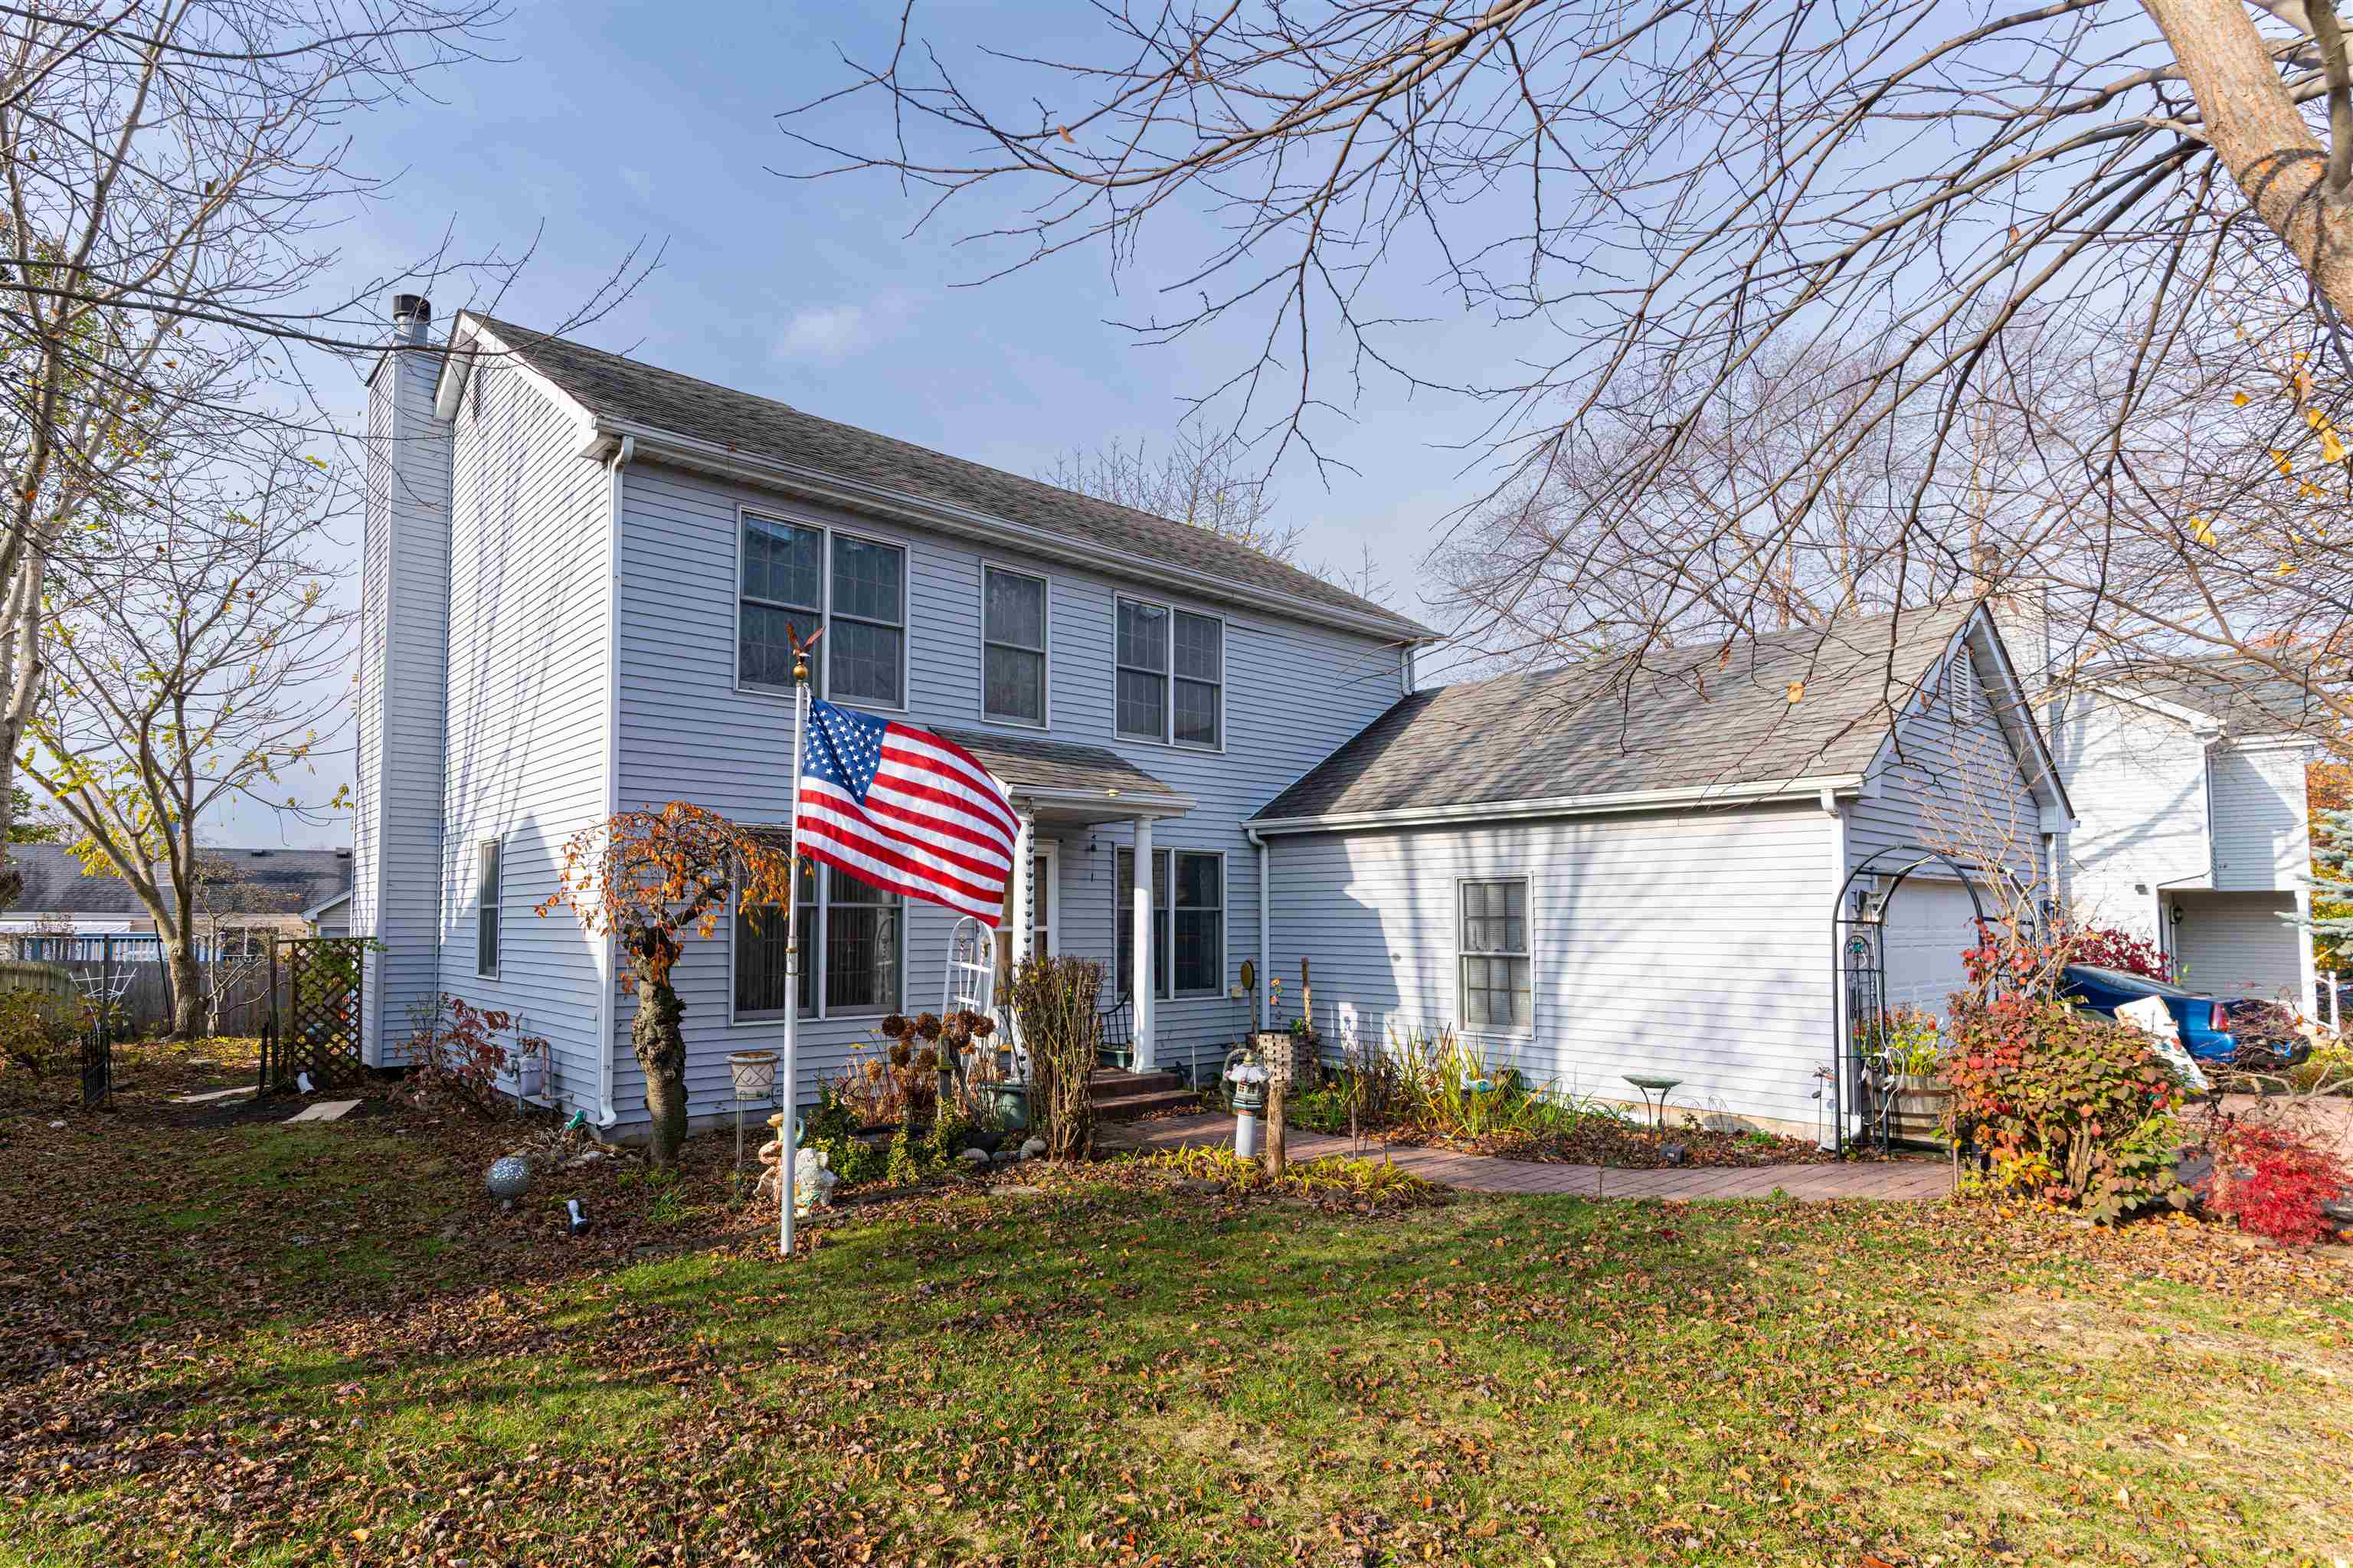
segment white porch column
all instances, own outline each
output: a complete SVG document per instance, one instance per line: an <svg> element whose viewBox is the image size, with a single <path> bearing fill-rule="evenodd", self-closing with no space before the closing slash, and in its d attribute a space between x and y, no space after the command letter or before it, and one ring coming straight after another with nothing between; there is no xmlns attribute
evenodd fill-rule
<svg viewBox="0 0 2353 1568"><path fill-rule="evenodd" d="M1155 944L1154 938L1154 874L1152 818L1139 815L1134 826L1134 946L1131 968L1134 983L1132 1001L1134 1019L1134 1068L1138 1072L1152 1070L1154 1056L1154 999L1157 982L1153 968Z"/></svg>
<svg viewBox="0 0 2353 1568"><path fill-rule="evenodd" d="M1032 955L1036 891L1034 882L1035 811L1025 803L1016 809L1018 827L1016 843L1009 951L1016 966Z"/></svg>
<svg viewBox="0 0 2353 1568"><path fill-rule="evenodd" d="M2319 998L2311 928L2311 891L2308 886L2295 889L2295 924L2293 934L2298 948L2301 1001L2297 1011L2316 1021L2326 1021L2327 1010Z"/></svg>

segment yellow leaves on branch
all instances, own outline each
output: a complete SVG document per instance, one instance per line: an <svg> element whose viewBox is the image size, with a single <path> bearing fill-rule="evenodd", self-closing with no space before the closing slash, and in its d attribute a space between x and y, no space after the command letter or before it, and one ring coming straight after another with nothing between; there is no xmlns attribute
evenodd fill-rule
<svg viewBox="0 0 2353 1568"><path fill-rule="evenodd" d="M730 902L744 909L789 907L793 894L792 866L777 830L743 826L691 802L674 800L658 809L624 811L575 834L564 846L557 888L536 906L543 916L559 906L571 909L586 933L618 937L625 964L636 978L663 980L678 956L679 938L689 931L708 939L731 912Z"/></svg>
<svg viewBox="0 0 2353 1568"><path fill-rule="evenodd" d="M2209 548L2216 546L2216 536L2211 525L2204 518L2193 515L2188 519L2188 526L2191 536L2197 544Z"/></svg>

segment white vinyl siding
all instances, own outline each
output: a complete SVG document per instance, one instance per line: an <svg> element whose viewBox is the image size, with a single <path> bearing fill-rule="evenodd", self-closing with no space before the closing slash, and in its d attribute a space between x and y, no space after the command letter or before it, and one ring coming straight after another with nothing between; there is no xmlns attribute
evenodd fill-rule
<svg viewBox="0 0 2353 1568"><path fill-rule="evenodd" d="M1461 885L1526 882L1532 1028L1465 1032L1492 1074L1509 1067L1563 1094L1633 1101L1628 1073L1679 1077L1675 1104L1760 1118L1810 1130L1816 1120L1814 1068L1831 1057L1829 920L1831 821L1819 810L1778 806L1271 837L1273 940L1288 993L1298 957L1311 959L1316 1022L1333 1054L1417 1030L1433 1033L1462 1015L1457 994Z"/></svg>
<svg viewBox="0 0 2353 1568"><path fill-rule="evenodd" d="M354 692L355 768L352 932L375 940L365 958L361 1016L363 1059L372 1066L400 1064L417 1015L438 993L446 704L448 680L451 462L450 428L432 416L436 360L420 355L387 354L370 380L357 680Z"/></svg>
<svg viewBox="0 0 2353 1568"><path fill-rule="evenodd" d="M2030 887L2043 880L2041 807L2029 782L2028 766L1995 712L1998 695L1986 687L1969 649L1963 646L1931 671L1925 701L1903 717L1868 775L1870 789L1847 807L1849 866L1860 865L1876 851L1910 842L1942 852L1964 865L2003 865Z"/></svg>
<svg viewBox="0 0 2353 1568"><path fill-rule="evenodd" d="M513 362L485 359L473 369L454 429L447 760L440 789L447 849L441 858L438 991L515 1017L521 1029L550 1040L546 1091L560 1105L597 1113L604 948L566 909L524 917L558 887L565 842L603 820L606 811L611 483L602 465L579 459L584 432L567 407ZM500 906L518 918L498 921L495 974L483 975L480 847L496 838Z"/></svg>
<svg viewBox="0 0 2353 1568"><path fill-rule="evenodd" d="M2286 892L2226 892L2184 890L2168 895L2168 911L2179 908L2182 919L2173 927L2173 949L2181 968L2181 982L2189 989L2228 1000L2247 997L2295 1002L2303 993L2301 932L2284 916L2295 913L2295 895Z"/></svg>
<svg viewBox="0 0 2353 1568"><path fill-rule="evenodd" d="M2301 747L2238 748L2218 747L2212 758L2214 887L2235 891L2293 891L2310 868L2306 786L2306 752Z"/></svg>

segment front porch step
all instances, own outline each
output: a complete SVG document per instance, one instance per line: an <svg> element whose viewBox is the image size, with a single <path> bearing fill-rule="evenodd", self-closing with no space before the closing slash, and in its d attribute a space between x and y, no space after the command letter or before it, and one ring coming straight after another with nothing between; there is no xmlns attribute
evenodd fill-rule
<svg viewBox="0 0 2353 1568"><path fill-rule="evenodd" d="M1198 1108L1198 1097L1175 1073L1100 1069L1090 1075L1090 1090L1095 1116L1103 1120L1126 1120L1167 1111Z"/></svg>

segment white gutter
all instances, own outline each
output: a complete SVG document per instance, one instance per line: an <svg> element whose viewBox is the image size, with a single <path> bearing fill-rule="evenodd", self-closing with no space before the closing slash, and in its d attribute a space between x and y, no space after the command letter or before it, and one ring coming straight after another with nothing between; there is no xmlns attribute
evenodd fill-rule
<svg viewBox="0 0 2353 1568"><path fill-rule="evenodd" d="M1258 971L1260 982L1253 1000L1259 1014L1258 1026L1261 1031L1271 1030L1268 979L1271 972L1271 848L1259 827L1245 823L1242 832L1258 851L1259 955Z"/></svg>
<svg viewBox="0 0 2353 1568"><path fill-rule="evenodd" d="M1828 791L1849 792L1862 787L1863 775L1839 775L1786 780L1603 793L1256 821L1247 826L1250 833L1295 833L1349 831L1394 826L1440 825L1533 818L1645 810L1668 807L1755 803L1817 796Z"/></svg>
<svg viewBox="0 0 2353 1568"><path fill-rule="evenodd" d="M608 572L605 637L607 708L604 719L605 819L608 821L619 811L619 665L617 643L620 626L618 609L622 588L623 470L635 457L635 440L626 437L619 441L609 463ZM617 956L614 934L606 932L597 959L599 981L598 1022L598 1107L596 1126L608 1128L619 1119L615 1103Z"/></svg>
<svg viewBox="0 0 2353 1568"><path fill-rule="evenodd" d="M597 414L582 456L602 457L613 439L635 440L639 456L849 508L1100 571L1118 569L1118 562L1107 563L1103 547L1050 530L1009 521L988 514L638 425ZM1150 581L1293 617L1410 643L1440 641L1438 633L1403 619L1368 614L1155 559L1145 563Z"/></svg>

